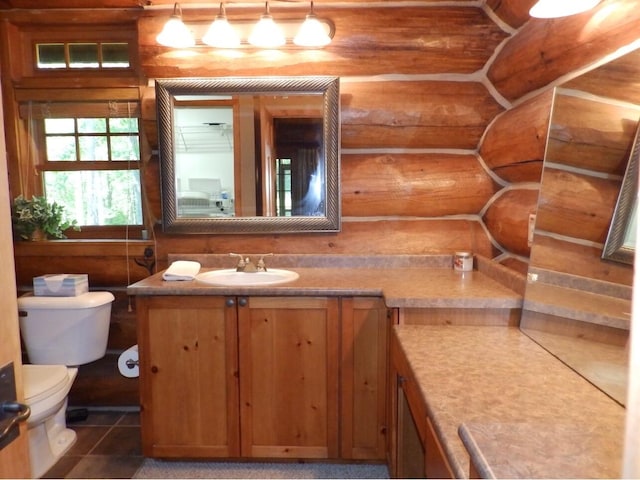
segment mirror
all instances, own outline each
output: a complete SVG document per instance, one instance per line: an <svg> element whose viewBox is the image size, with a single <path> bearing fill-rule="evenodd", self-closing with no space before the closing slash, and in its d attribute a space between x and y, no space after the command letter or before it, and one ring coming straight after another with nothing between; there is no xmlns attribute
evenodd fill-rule
<svg viewBox="0 0 640 480"><path fill-rule="evenodd" d="M226 77L216 78L157 80L155 85L158 122L163 230L170 233L253 233L336 232L340 230L339 79L334 77Z"/></svg>
<svg viewBox="0 0 640 480"><path fill-rule="evenodd" d="M638 170L638 165L640 154L640 126L636 134L616 206L603 252L603 259L622 262L633 265L636 240L637 212Z"/></svg>
<svg viewBox="0 0 640 480"><path fill-rule="evenodd" d="M634 51L556 87L551 115L534 234L520 326L523 332L564 363L623 406L626 400L633 267L629 264L609 261L603 251L618 223L625 227L631 214L622 212L620 205L634 203L638 153L638 119L640 115L640 83L634 80L640 77L640 51Z"/></svg>

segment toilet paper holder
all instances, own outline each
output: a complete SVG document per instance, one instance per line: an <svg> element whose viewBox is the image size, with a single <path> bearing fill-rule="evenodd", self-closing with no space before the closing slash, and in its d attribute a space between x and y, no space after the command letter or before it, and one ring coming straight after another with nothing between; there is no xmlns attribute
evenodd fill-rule
<svg viewBox="0 0 640 480"><path fill-rule="evenodd" d="M126 366L130 369L132 369L139 366L139 360L127 359L125 363Z"/></svg>

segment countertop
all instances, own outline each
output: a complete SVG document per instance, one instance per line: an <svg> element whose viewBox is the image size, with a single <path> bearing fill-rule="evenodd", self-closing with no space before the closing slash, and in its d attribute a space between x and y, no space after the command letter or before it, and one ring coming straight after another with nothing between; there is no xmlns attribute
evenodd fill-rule
<svg viewBox="0 0 640 480"><path fill-rule="evenodd" d="M418 383L431 418L456 475L461 478L468 477L470 461L485 478L616 478L621 476L625 409L538 345L515 327L420 326L400 325L393 329Z"/></svg>
<svg viewBox="0 0 640 480"><path fill-rule="evenodd" d="M450 266L451 257L438 256L418 262L402 257L370 260L374 257L362 257L362 261L346 260L321 263L309 267L310 262L288 257L291 261L304 267L294 267L282 262L274 262L273 268L285 268L299 273L299 278L291 282L267 286L237 287L213 286L196 280L182 281L163 281L161 272L128 286L127 293L131 295L271 295L290 296L294 295L315 296L383 296L389 308L403 307L426 308L430 307L487 308L522 308L522 296L485 273L477 270L466 272L455 271ZM223 268L229 268L229 257L224 256L226 263ZM201 273L215 268L203 267Z"/></svg>

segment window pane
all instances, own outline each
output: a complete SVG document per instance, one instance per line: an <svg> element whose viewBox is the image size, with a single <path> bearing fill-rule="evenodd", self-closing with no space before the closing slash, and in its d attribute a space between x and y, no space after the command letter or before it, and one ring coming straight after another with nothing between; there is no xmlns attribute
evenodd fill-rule
<svg viewBox="0 0 640 480"><path fill-rule="evenodd" d="M66 68L65 51L64 44L36 44L37 60L37 68Z"/></svg>
<svg viewBox="0 0 640 480"><path fill-rule="evenodd" d="M106 133L106 119L102 118L78 118L78 133Z"/></svg>
<svg viewBox="0 0 640 480"><path fill-rule="evenodd" d="M109 118L109 128L112 133L138 133L138 118Z"/></svg>
<svg viewBox="0 0 640 480"><path fill-rule="evenodd" d="M125 68L130 67L128 43L102 43L102 55L103 59L102 66L105 68Z"/></svg>
<svg viewBox="0 0 640 480"><path fill-rule="evenodd" d="M80 226L135 225L142 225L142 215L140 177L138 170L117 170L115 171L78 171L60 172L48 171L44 172L45 194L50 201L55 201L63 205L70 219L75 219Z"/></svg>
<svg viewBox="0 0 640 480"><path fill-rule="evenodd" d="M138 136L111 136L111 160L140 160Z"/></svg>
<svg viewBox="0 0 640 480"><path fill-rule="evenodd" d="M76 161L76 150L75 137L71 136L48 136L46 139L46 158L50 161Z"/></svg>
<svg viewBox="0 0 640 480"><path fill-rule="evenodd" d="M72 134L75 133L75 124L73 118L67 119L47 118L44 120L45 132L47 134L59 134L68 133Z"/></svg>
<svg viewBox="0 0 640 480"><path fill-rule="evenodd" d="M70 68L99 68L98 45L95 43L78 43L76 44L69 44L69 64Z"/></svg>
<svg viewBox="0 0 640 480"><path fill-rule="evenodd" d="M109 160L108 155L107 140L105 136L83 136L79 138L79 148L80 150L79 154L80 160L87 161L96 161Z"/></svg>

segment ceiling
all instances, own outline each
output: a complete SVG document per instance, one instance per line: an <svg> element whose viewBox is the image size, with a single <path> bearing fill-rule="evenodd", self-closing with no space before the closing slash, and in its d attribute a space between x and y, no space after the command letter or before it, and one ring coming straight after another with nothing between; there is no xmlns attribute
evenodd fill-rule
<svg viewBox="0 0 640 480"><path fill-rule="evenodd" d="M153 6L173 6L176 0L0 0L0 9L59 9L80 8L84 9L115 8L139 8ZM408 3L403 1L381 0L383 1L359 0L314 0L314 6L325 5L341 6L371 4L378 4L378 6L391 6ZM177 2L182 6L188 5L209 7L219 4L219 1L193 0L181 0ZM264 0L224 0L224 4L233 4L253 6L257 4L264 4ZM287 3L292 4L308 4L309 0L270 0L270 5ZM469 4L469 0L437 0L424 3L426 4L451 3Z"/></svg>

